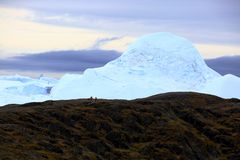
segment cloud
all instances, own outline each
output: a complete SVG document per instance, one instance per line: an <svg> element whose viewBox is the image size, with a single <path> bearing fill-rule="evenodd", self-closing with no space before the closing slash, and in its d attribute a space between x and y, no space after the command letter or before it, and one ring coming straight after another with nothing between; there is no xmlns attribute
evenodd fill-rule
<svg viewBox="0 0 240 160"><path fill-rule="evenodd" d="M135 5L136 0L130 2L125 0L120 2L105 0L101 1L93 0L94 3L86 1L71 1L72 3L63 0L43 1L33 1L29 0L23 1L14 1L2 0L0 4L0 58L20 55L23 53L34 53L45 52L55 50L75 50L92 49L115 50L122 52L126 50L128 45L138 37L148 33L167 31L185 37L194 43L203 55L204 58L210 58L227 55L240 55L240 29L240 23L239 19L240 9L239 1L231 0L227 2L221 1L203 1L196 2L184 0L183 2L173 1L166 2L152 0L151 2L144 0Z"/></svg>
<svg viewBox="0 0 240 160"><path fill-rule="evenodd" d="M105 43L101 42L101 46L107 43L107 39L112 39L112 37L116 37L113 34L96 30L89 29L77 27L77 28L66 26L61 26L41 23L33 21L34 20L25 17L32 17L37 18L37 16L31 12L16 9L12 9L0 7L0 12L4 11L3 12L0 17L0 58L9 57L17 55L21 55L23 53L34 53L45 52L53 50L76 50L89 49L95 44L97 40L105 39ZM111 50L118 50L112 46ZM19 12L20 16L17 16Z"/></svg>
<svg viewBox="0 0 240 160"><path fill-rule="evenodd" d="M240 56L228 56L224 57L221 57L213 59L209 59L205 60L208 66L223 75L228 74L232 74L237 76L240 77Z"/></svg>
<svg viewBox="0 0 240 160"><path fill-rule="evenodd" d="M142 1L134 0L131 1L127 0L118 1L106 0L77 1L75 0L53 0L49 1L45 0L39 1L26 0L22 1L16 0L1 0L0 4L7 6L13 7L28 8L35 10L51 13L51 12L60 13L70 13L73 15L85 15L102 17L106 18L108 17L113 18L111 17L130 19L158 19L160 18L175 19L179 18L184 19L188 18L192 19L194 17L197 19L203 18L202 19L210 18L219 19L228 17L233 18L239 13L239 0L227 0L229 1L221 0L204 0L200 1L184 0L179 1L177 0L163 1L165 0L140 0ZM216 17L220 15L223 17Z"/></svg>
<svg viewBox="0 0 240 160"><path fill-rule="evenodd" d="M191 0L183 0L179 1L175 0L166 1L160 0L140 0L142 1L134 0L131 1L127 0L118 1L106 0L98 1L100 0L82 1L67 0L35 1L30 0L20 1L14 0L10 1L6 0L2 0L0 3L6 6L31 9L35 11L37 15L35 19L39 22L61 25L68 25L83 28L89 28L117 34L137 36L152 32L166 31L175 33L186 37L197 43L218 43L239 44L240 29L240 22L239 18L240 12L240 4L239 0L210 0L193 1Z"/></svg>
<svg viewBox="0 0 240 160"><path fill-rule="evenodd" d="M69 50L71 51L61 51L49 52L34 54L27 54L22 56L18 56L5 59L0 59L0 66L1 66L0 70L4 70L4 71L8 70L23 71L33 71L54 72L75 72L79 71L79 72L83 71L88 68L91 68L100 67L104 65L108 62L113 60L120 56L120 53L115 51L105 50L83 50L75 51Z"/></svg>
<svg viewBox="0 0 240 160"><path fill-rule="evenodd" d="M96 40L96 41L90 49L96 50L94 49L100 49L100 47L101 47L107 43L115 40L121 39L121 37L112 37L110 38L104 38Z"/></svg>
<svg viewBox="0 0 240 160"><path fill-rule="evenodd" d="M196 44L195 46L199 51L204 58L214 58L223 56L227 56L227 55L229 56L240 55L240 46L238 45L216 44L209 44L205 43L207 44Z"/></svg>
<svg viewBox="0 0 240 160"><path fill-rule="evenodd" d="M10 72L11 73L23 73L30 72L32 76L35 73L39 74L40 73L50 73L61 75L65 73L80 72L84 71L88 68L93 68L100 67L113 60L119 57L121 53L115 51L107 50L80 50L76 51L71 50L67 51L59 51L49 52L34 54L27 54L22 56L18 56L5 59L0 59L0 72L6 73ZM230 56L228 57L221 57L213 59L205 59L207 65L218 72L223 75L228 74L233 74L240 77L240 56Z"/></svg>
<svg viewBox="0 0 240 160"><path fill-rule="evenodd" d="M35 13L33 11L25 9L16 9L10 8L0 7L1 14L0 16L1 20L2 18L5 19L33 19L35 17Z"/></svg>

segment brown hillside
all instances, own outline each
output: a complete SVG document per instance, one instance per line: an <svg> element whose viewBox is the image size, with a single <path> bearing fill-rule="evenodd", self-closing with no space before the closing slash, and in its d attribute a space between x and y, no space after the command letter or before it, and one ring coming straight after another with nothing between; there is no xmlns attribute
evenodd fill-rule
<svg viewBox="0 0 240 160"><path fill-rule="evenodd" d="M180 159L203 160L211 159L222 160L226 159L235 160L239 159L240 155L240 100L236 99L225 100L218 97L203 94L191 93L169 93L158 95L143 99L139 99L131 101L119 100L99 100L93 103L86 99L63 101L49 101L41 103L32 103L21 105L10 105L0 108L0 159L9 160L31 160L52 159L65 160L70 159L97 160L112 159L117 160L125 159L146 160L150 159L157 160L163 159L170 160Z"/></svg>

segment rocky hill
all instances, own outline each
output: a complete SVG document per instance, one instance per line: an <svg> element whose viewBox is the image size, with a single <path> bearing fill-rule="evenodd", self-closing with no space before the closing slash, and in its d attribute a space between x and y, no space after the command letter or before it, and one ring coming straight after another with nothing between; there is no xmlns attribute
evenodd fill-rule
<svg viewBox="0 0 240 160"><path fill-rule="evenodd" d="M200 160L213 159L222 160L226 159L237 160L240 156L240 100L236 99L224 99L217 97L203 94L193 93L168 93L154 96L148 98L129 101L123 100L104 100L100 99L95 102L87 99L60 101L49 101L41 103L30 103L22 105L9 105L0 108L0 159L8 160L55 159L61 160L66 159L100 160L107 159L129 159L144 160L150 159L157 160L164 159L169 160L182 159Z"/></svg>

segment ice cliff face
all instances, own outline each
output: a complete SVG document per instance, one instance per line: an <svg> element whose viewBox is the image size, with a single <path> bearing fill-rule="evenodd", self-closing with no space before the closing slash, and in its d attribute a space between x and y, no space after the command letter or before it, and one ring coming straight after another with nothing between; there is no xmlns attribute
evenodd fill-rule
<svg viewBox="0 0 240 160"><path fill-rule="evenodd" d="M49 98L49 94L48 90L52 88L57 82L57 80L55 79L44 77L38 78L40 79L35 79L28 77L16 75L12 75L14 76L0 76L0 106L8 104L16 103L18 104L30 102L35 101L33 102L46 100Z"/></svg>
<svg viewBox="0 0 240 160"><path fill-rule="evenodd" d="M59 99L77 98L95 96L102 98L119 98L130 99L148 96L159 93L173 91L193 91L198 90L210 80L221 76L220 75L208 67L192 43L185 39L169 33L157 33L144 36L139 39L134 43L130 45L127 51L122 54L119 58L105 65L104 67L86 70L82 76L65 75L54 88L52 94L54 98Z"/></svg>

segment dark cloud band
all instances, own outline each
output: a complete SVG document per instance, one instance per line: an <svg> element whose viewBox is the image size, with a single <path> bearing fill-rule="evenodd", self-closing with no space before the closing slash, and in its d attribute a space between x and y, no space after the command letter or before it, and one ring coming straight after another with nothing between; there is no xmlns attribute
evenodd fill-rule
<svg viewBox="0 0 240 160"><path fill-rule="evenodd" d="M49 72L61 73L68 72L81 72L88 68L100 67L113 60L119 57L121 53L115 51L99 50L81 50L77 51L62 51L48 52L36 54L27 54L23 56L19 56L6 59L0 59L0 71L7 70L12 70L20 72L23 71L27 71L38 72L36 71ZM222 57L214 59L207 59L206 61L207 65L218 72L223 75L228 74L233 74L240 77L240 56L234 56L230 57Z"/></svg>
<svg viewBox="0 0 240 160"><path fill-rule="evenodd" d="M240 56L231 56L227 57L223 57L212 59L207 59L206 61L207 65L218 72L223 75L228 74L233 74L240 77Z"/></svg>
<svg viewBox="0 0 240 160"><path fill-rule="evenodd" d="M97 50L81 50L79 51L60 51L50 52L35 54L27 54L23 56L19 56L6 59L0 59L0 70L10 70L29 71L33 71L64 72L70 72L83 71L88 68L92 68L99 67L104 65L108 62L113 60L120 56L120 53L116 52L117 51Z"/></svg>

